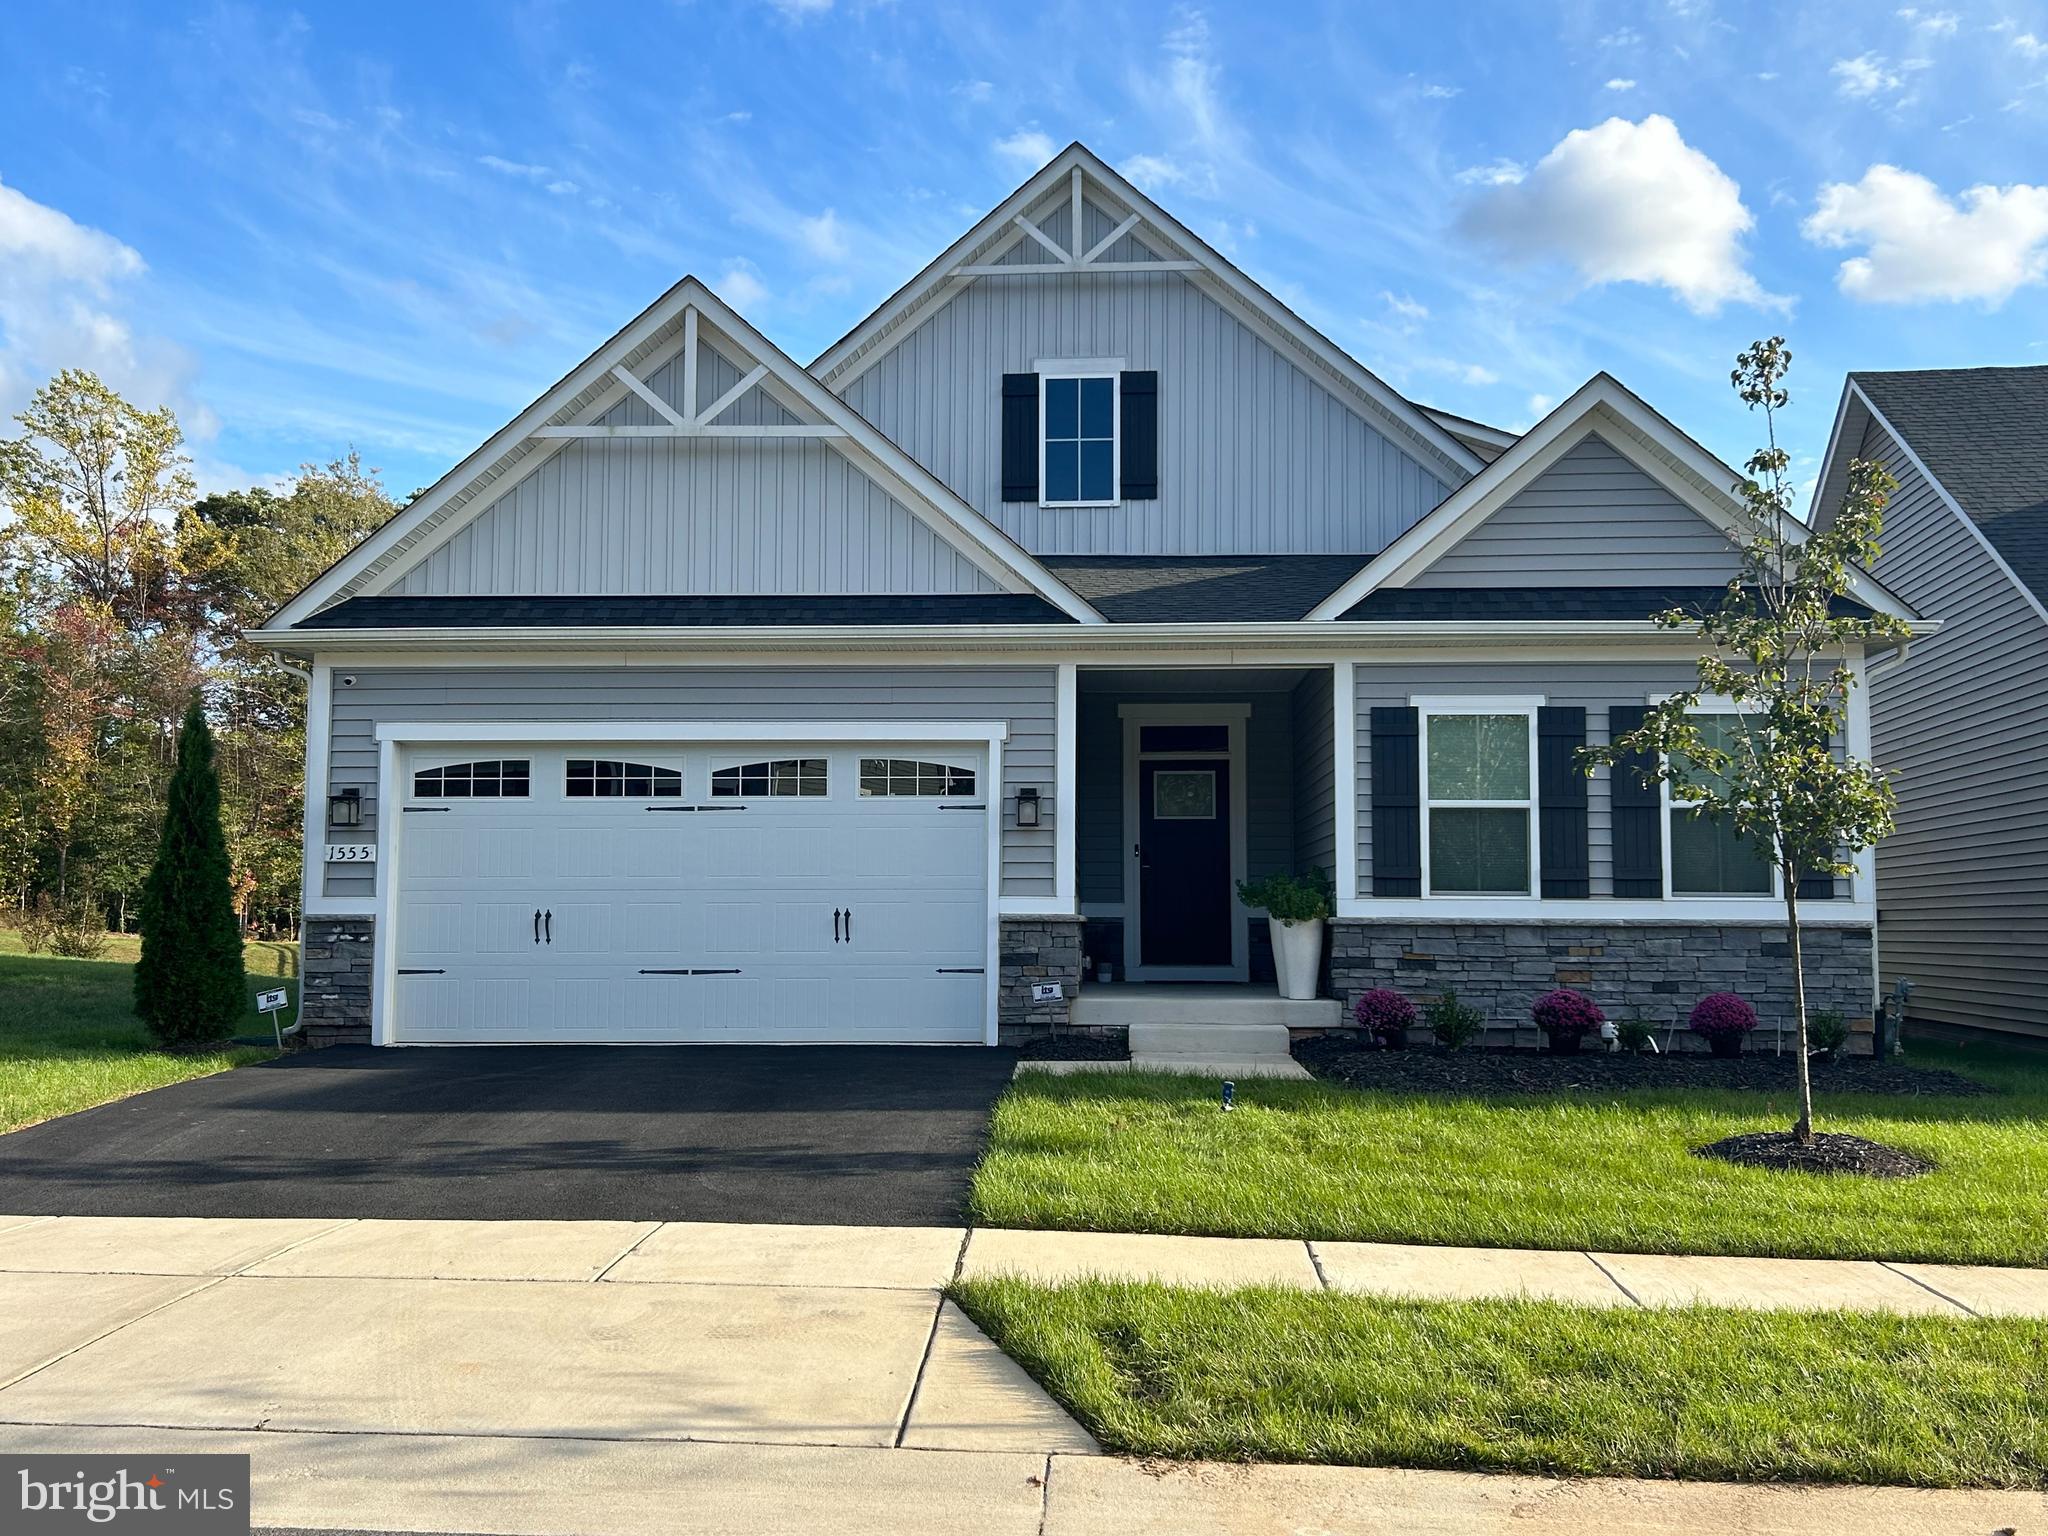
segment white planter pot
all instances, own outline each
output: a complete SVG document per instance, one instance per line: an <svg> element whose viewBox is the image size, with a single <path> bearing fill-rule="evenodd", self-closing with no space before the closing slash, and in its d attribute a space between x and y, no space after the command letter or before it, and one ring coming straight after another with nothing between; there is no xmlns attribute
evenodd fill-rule
<svg viewBox="0 0 2048 1536"><path fill-rule="evenodd" d="M1270 925L1280 996L1292 1000L1314 999L1317 992L1325 922L1319 919L1292 921L1271 920Z"/></svg>

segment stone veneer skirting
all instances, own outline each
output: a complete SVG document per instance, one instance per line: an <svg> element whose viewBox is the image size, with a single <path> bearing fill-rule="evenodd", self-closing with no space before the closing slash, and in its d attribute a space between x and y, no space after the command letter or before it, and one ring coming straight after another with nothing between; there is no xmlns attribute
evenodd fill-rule
<svg viewBox="0 0 2048 1536"><path fill-rule="evenodd" d="M1083 921L1077 916L1004 917L1000 922L1000 964L998 1009L999 1041L1013 1044L1034 1034L1068 1026L1072 1004L1080 986L1083 954ZM1063 995L1056 1001L1034 1002L1032 996L1033 985L1060 982Z"/></svg>
<svg viewBox="0 0 2048 1536"><path fill-rule="evenodd" d="M309 1049L338 1044L369 1044L371 1035L372 968L375 924L373 917L339 917L309 916L303 921L301 939L301 993L299 1045Z"/></svg>
<svg viewBox="0 0 2048 1536"><path fill-rule="evenodd" d="M1704 1049L1706 1044L1684 1027L1697 999L1714 991L1735 991L1755 1006L1761 1022L1748 1048L1772 1049L1780 1022L1792 1029L1792 983L1787 932L1782 925L1564 922L1510 923L1430 923L1337 919L1331 925L1332 990L1348 1011L1362 991L1389 987L1422 1004L1448 989L1489 1016L1488 1043L1534 1046L1543 1041L1529 1017L1529 1006L1540 993L1563 986L1591 995L1611 1019L1641 1018L1657 1026L1661 1048L1667 1026L1676 1025L1673 1049ZM1808 1011L1836 1010L1851 1023L1850 1052L1871 1051L1875 979L1872 929L1867 925L1801 926Z"/></svg>

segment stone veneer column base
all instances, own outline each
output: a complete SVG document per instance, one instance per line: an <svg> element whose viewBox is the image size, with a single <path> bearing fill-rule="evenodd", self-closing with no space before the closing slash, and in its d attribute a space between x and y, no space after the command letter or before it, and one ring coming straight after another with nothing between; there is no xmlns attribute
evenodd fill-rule
<svg viewBox="0 0 2048 1536"><path fill-rule="evenodd" d="M1520 923L1408 922L1338 919L1331 923L1331 973L1334 992L1348 1012L1362 991L1390 987L1421 1004L1449 990L1488 1016L1488 1044L1541 1045L1528 1011L1536 996L1559 986L1584 991L1613 1019L1642 1018L1657 1027L1659 1048L1673 1025L1672 1050L1705 1050L1705 1042L1686 1029L1686 1018L1697 999L1713 991L1736 991L1755 1007L1761 1021L1748 1049L1774 1050L1780 1021L1791 1034L1792 984L1787 933L1783 925L1565 922ZM1870 1054L1873 1045L1874 951L1869 925L1802 926L1808 1011L1839 1011L1850 1024L1849 1053Z"/></svg>
<svg viewBox="0 0 2048 1536"><path fill-rule="evenodd" d="M301 1048L313 1049L338 1044L369 1044L371 1039L371 1006L375 923L372 917L309 916L302 923L300 1018L303 1027L296 1038Z"/></svg>
<svg viewBox="0 0 2048 1536"><path fill-rule="evenodd" d="M1082 971L1082 918L1075 916L1007 917L1000 919L999 1040L1008 1045L1049 1030L1068 1026ZM1032 1001L1033 985L1060 982L1062 994L1057 1001Z"/></svg>

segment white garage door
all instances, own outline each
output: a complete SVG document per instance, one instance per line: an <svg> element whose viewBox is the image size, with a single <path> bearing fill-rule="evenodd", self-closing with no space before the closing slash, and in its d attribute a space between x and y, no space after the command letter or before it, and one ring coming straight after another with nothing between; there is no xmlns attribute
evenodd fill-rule
<svg viewBox="0 0 2048 1536"><path fill-rule="evenodd" d="M405 796L395 857L397 962L390 1039L402 1043L590 1042L981 1042L987 1019L989 804L984 748L952 746L500 746L456 751L413 750L402 757Z"/></svg>

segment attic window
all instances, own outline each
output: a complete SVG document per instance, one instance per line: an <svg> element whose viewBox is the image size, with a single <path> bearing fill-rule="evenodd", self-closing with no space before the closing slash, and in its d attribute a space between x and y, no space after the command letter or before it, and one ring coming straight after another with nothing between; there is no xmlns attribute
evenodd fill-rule
<svg viewBox="0 0 2048 1536"><path fill-rule="evenodd" d="M1117 368L1108 366L1099 371L1040 372L1042 438L1041 503L1047 506L1108 506L1119 502L1118 465L1119 390Z"/></svg>

